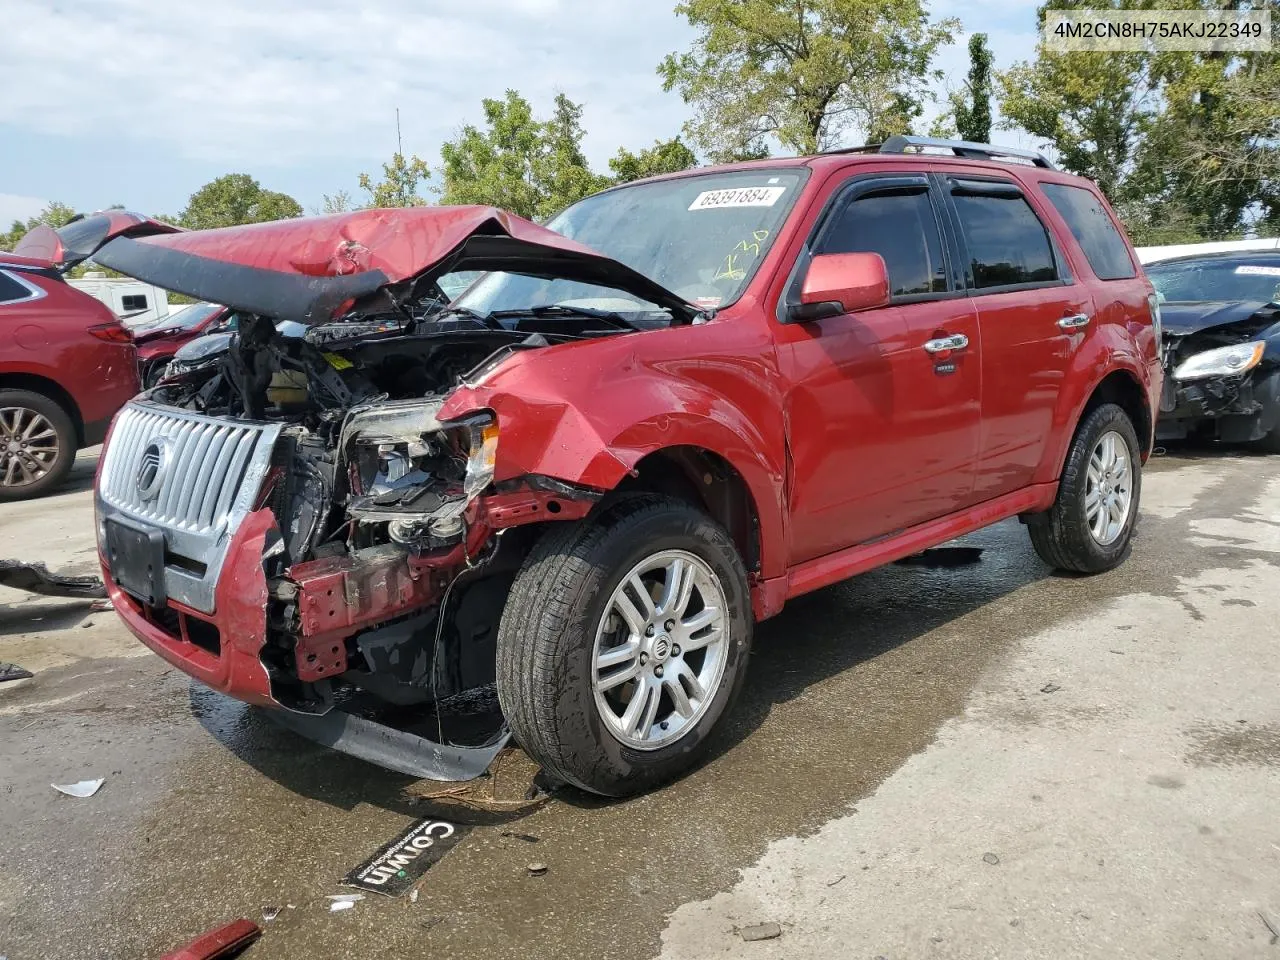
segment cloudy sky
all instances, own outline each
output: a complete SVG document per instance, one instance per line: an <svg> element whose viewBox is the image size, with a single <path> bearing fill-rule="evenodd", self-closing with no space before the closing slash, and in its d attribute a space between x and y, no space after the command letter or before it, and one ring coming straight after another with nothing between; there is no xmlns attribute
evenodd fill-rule
<svg viewBox="0 0 1280 960"><path fill-rule="evenodd" d="M358 173L377 170L395 149L395 108L400 107L404 149L436 164L440 144L465 123L480 119L480 100L515 87L545 113L557 91L585 104L586 153L601 170L620 144L636 149L677 133L688 112L677 95L663 93L654 69L664 54L687 47L692 30L671 12L675 0L282 0L220 0L215 5L168 0L6 0L0 54L9 83L0 103L0 224L32 215L53 198L87 211L118 203L145 212L177 214L194 188L225 172L249 172L269 188L290 193L309 210L342 188L356 195ZM981 5L935 0L930 9L936 16L957 15L968 29L988 32L999 68L1030 55L1035 39L1034 0L998 0ZM938 61L952 87L959 85L968 66L963 37ZM1025 136L1001 135L1002 141L1031 145Z"/></svg>

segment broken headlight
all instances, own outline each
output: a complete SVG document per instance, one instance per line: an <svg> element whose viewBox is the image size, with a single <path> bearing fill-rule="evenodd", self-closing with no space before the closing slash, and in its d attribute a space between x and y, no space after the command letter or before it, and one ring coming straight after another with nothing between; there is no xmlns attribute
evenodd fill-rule
<svg viewBox="0 0 1280 960"><path fill-rule="evenodd" d="M343 431L343 443L352 498L347 507L350 517L363 525L385 524L389 540L418 547L431 547L456 540L463 531L463 515L469 503L489 485L494 473L498 432L495 417L488 413L441 424L434 415L439 406L418 404L377 405L351 415Z"/></svg>
<svg viewBox="0 0 1280 960"><path fill-rule="evenodd" d="M1256 341L1213 349L1195 354L1182 362L1173 372L1174 379L1184 381L1216 376L1240 375L1255 367L1262 359L1266 345L1265 341Z"/></svg>

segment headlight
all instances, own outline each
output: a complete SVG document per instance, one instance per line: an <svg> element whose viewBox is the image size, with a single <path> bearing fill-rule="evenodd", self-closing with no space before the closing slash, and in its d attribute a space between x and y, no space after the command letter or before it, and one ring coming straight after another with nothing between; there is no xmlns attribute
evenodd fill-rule
<svg viewBox="0 0 1280 960"><path fill-rule="evenodd" d="M1243 374L1257 365L1262 359L1266 345L1264 341L1256 341L1205 351L1194 355L1181 363L1173 372L1173 377L1178 380L1191 380L1214 376L1226 376Z"/></svg>
<svg viewBox="0 0 1280 960"><path fill-rule="evenodd" d="M464 484L464 491L468 499L474 498L492 481L495 469L498 438L498 428L496 420L492 415L484 414L470 422L470 448Z"/></svg>
<svg viewBox="0 0 1280 960"><path fill-rule="evenodd" d="M1160 304L1161 299L1159 293L1153 293L1148 296L1148 302L1150 314L1152 320L1157 350L1159 356L1162 343L1162 316Z"/></svg>

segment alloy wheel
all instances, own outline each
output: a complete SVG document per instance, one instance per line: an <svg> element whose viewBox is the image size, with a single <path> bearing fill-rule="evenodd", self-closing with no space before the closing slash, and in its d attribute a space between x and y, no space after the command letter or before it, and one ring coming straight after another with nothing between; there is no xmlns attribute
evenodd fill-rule
<svg viewBox="0 0 1280 960"><path fill-rule="evenodd" d="M1114 543L1125 529L1133 503L1133 469L1130 451L1123 437L1115 431L1109 431L1100 437L1090 456L1088 468L1085 499L1086 517L1090 532L1095 541L1104 547Z"/></svg>
<svg viewBox="0 0 1280 960"><path fill-rule="evenodd" d="M27 486L40 480L51 471L59 456L59 441L53 424L40 412L26 407L1 407L0 412L0 486L13 488Z"/></svg>
<svg viewBox="0 0 1280 960"><path fill-rule="evenodd" d="M613 736L629 748L653 750L670 745L692 730L714 701L724 675L728 646L726 593L718 577L706 562L688 551L670 550L653 554L631 569L615 588L597 628L592 658L592 689L598 712Z"/></svg>

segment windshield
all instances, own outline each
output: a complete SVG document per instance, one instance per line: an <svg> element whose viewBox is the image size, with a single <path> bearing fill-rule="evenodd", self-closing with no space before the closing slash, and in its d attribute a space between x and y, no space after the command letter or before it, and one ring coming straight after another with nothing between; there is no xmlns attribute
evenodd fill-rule
<svg viewBox="0 0 1280 960"><path fill-rule="evenodd" d="M206 303L198 303L187 306L180 310L167 316L138 325L135 329L154 328L191 330L207 320L215 313L223 308L219 305Z"/></svg>
<svg viewBox="0 0 1280 960"><path fill-rule="evenodd" d="M712 309L729 304L740 296L791 209L806 171L797 169L770 169L688 177L622 187L584 199L559 214L546 226L632 268L701 308ZM553 305L628 313L650 313L660 308L617 290L585 283L496 272L484 276L455 302L457 307L485 314Z"/></svg>
<svg viewBox="0 0 1280 960"><path fill-rule="evenodd" d="M1163 301L1255 301L1268 302L1280 300L1280 258L1236 259L1227 260L1215 259L1152 265L1145 270Z"/></svg>

